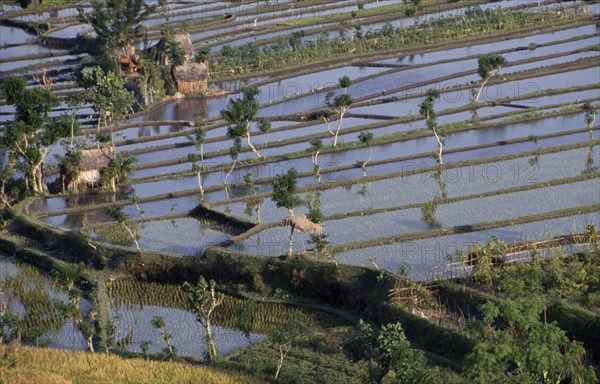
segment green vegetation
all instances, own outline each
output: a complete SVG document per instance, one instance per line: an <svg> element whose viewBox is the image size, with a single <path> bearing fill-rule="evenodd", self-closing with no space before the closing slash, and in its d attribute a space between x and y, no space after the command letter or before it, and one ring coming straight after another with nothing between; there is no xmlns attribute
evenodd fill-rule
<svg viewBox="0 0 600 384"><path fill-rule="evenodd" d="M474 103L477 103L486 83L488 82L492 75L491 72L494 70L498 72L504 66L506 66L507 62L505 58L500 55L489 54L482 56L478 59L478 73L482 81L481 86L474 99Z"/></svg>
<svg viewBox="0 0 600 384"><path fill-rule="evenodd" d="M0 382L208 382L361 383L594 383L598 381L600 286L597 187L597 142L593 135L597 107L596 86L579 79L561 89L549 85L593 73L597 63L593 18L585 4L501 4L483 11L475 1L415 0L389 5L353 3L351 11L338 3L315 0L268 6L256 2L243 16L220 2L210 5L210 15L198 23L198 4L160 1L155 8L139 0L94 1L75 18L69 6L43 10L49 1L41 6L0 16L3 27L35 29L39 43L17 33L1 49L10 53L0 66L24 77L5 77L1 86L4 105L0 138L0 249L20 261L0 255L0 344ZM74 344L90 352L84 355L20 347ZM77 180L96 177L106 190L77 192ZM480 94L492 84L507 93L479 105ZM415 19L412 25L371 27L404 14ZM45 160L54 145L63 145L65 155L55 165ZM509 41L518 36L536 42L544 33L545 44L515 47ZM89 159L92 146L111 155L99 166ZM439 55L445 49L469 51L474 44L481 55ZM529 57L508 64L503 55L518 56L525 51ZM464 78L480 74L479 92ZM457 146L445 150L445 136L454 135ZM576 251L568 255L554 249L566 243ZM463 8L447 17L429 17L434 13ZM467 89L473 99L448 99ZM256 38L252 43L230 47L225 43ZM186 89L203 95L177 100ZM451 275L451 280L415 281L410 277L428 279ZM317 9L333 15L302 18ZM75 21L90 23L94 38ZM589 32L561 40L577 28ZM268 102L260 112L259 88ZM435 110L439 97L451 108ZM494 234L500 233L485 244L471 243ZM502 68L511 72L501 78L493 78ZM340 36L316 35L337 29ZM228 184L236 166L240 176ZM293 254L294 240L304 251ZM438 150L425 146L435 138ZM533 92L524 83L542 86ZM208 99L240 92L241 96Z"/></svg>
<svg viewBox="0 0 600 384"><path fill-rule="evenodd" d="M221 116L229 125L227 135L230 139L237 140L245 137L250 148L258 158L263 158L262 154L257 150L251 142L250 123L255 117L258 112L259 106L257 98L259 91L256 87L250 87L242 91L243 98L234 100L230 99L227 108L220 112Z"/></svg>
<svg viewBox="0 0 600 384"><path fill-rule="evenodd" d="M10 77L2 83L2 90L5 94L8 102L16 107L15 120L4 129L0 138L0 146L11 151L9 158L17 158L25 174L26 190L36 193L44 193L48 191L45 179L44 167L50 148L62 138L67 137L70 133L70 125L66 119L49 117L49 112L58 105L58 99L48 89L41 87L30 89L26 88L26 80L22 77ZM4 172L10 173L10 167L4 166ZM7 156L3 152L3 163ZM6 191L2 194L6 196Z"/></svg>
<svg viewBox="0 0 600 384"><path fill-rule="evenodd" d="M546 10L538 12L517 11L506 12L502 9L493 9L483 10L475 6L463 15L428 20L417 29L400 28L394 29L390 24L376 31L369 31L361 37L356 37L352 40L342 38L330 40L325 35L314 41L303 45L292 47L286 39L275 44L259 49L255 43L248 43L244 45L223 50L220 57L214 60L212 67L216 75L234 72L239 75L283 68L318 61L374 52L388 51L430 44L437 44L466 38L487 36L497 33L500 29L504 32L552 24L567 17L577 17L571 13L566 15L558 10Z"/></svg>
<svg viewBox="0 0 600 384"><path fill-rule="evenodd" d="M92 12L88 12L82 8L79 11L80 20L90 25L96 34L96 39L100 53L105 63L112 63L112 68L120 73L121 67L120 58L135 58L137 48L144 38L145 30L143 23L154 10L154 7L148 5L142 0L110 0L108 1L92 1Z"/></svg>
<svg viewBox="0 0 600 384"><path fill-rule="evenodd" d="M201 275L195 287L186 281L182 284L182 289L187 296L188 305L196 316L197 321L203 326L206 332L207 354L207 360L211 363L216 362L219 357L214 339L211 320L214 310L221 305L224 297L222 294L216 291L216 284L214 280L207 282Z"/></svg>
<svg viewBox="0 0 600 384"><path fill-rule="evenodd" d="M168 383L187 383L196 382L200 376L203 383L226 384L257 384L264 381L247 376L237 371L223 370L216 368L183 363L151 361L138 358L130 358L126 359L113 355L97 354L91 355L80 352L24 347L11 348L0 344L0 353L14 361L9 366L0 370L0 379L7 383L21 384L36 382L44 382L49 384L75 382L89 383L108 382L133 383L154 383L158 381Z"/></svg>

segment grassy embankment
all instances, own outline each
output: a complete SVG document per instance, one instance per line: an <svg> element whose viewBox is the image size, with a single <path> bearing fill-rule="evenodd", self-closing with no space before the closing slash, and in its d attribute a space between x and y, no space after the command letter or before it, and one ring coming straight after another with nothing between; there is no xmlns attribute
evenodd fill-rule
<svg viewBox="0 0 600 384"><path fill-rule="evenodd" d="M19 384L42 383L46 384L75 383L182 383L248 384L263 383L259 380L237 372L225 371L210 367L181 362L148 361L138 358L122 358L116 355L94 354L82 352L57 350L41 348L21 347L12 348L0 344L0 382L7 384Z"/></svg>

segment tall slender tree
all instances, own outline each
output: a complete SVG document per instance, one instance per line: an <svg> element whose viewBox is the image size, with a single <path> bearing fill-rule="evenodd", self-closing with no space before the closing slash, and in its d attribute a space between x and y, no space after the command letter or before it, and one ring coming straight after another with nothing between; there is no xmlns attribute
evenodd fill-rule
<svg viewBox="0 0 600 384"><path fill-rule="evenodd" d="M367 160L365 161L357 161L356 165L362 168L363 177L364 176L366 176L366 168L367 164L371 161L373 152L372 149L372 144L374 136L373 133L364 131L359 134L358 138L360 143L367 145L369 149L369 156Z"/></svg>
<svg viewBox="0 0 600 384"><path fill-rule="evenodd" d="M507 60L503 56L495 54L487 54L478 58L478 73L482 81L480 88L476 95L474 99L474 103L477 103L483 90L485 85L489 80L492 76L492 71L498 71L507 64Z"/></svg>
<svg viewBox="0 0 600 384"><path fill-rule="evenodd" d="M172 335L167 329L166 322L162 316L156 316L151 319L151 324L154 328L158 329L162 337L166 344L166 348L164 350L164 355L166 360L172 360L176 355L176 350L173 344L172 339Z"/></svg>
<svg viewBox="0 0 600 384"><path fill-rule="evenodd" d="M348 94L346 92L347 86L344 93L334 97L334 92L329 92L326 97L326 103L335 110L339 118L337 127L334 133L329 129L329 132L334 136L333 145L336 148L339 132L341 128L344 116L347 111L353 104L353 98ZM350 86L351 82L347 83L343 77L339 81L340 88L344 85Z"/></svg>
<svg viewBox="0 0 600 384"><path fill-rule="evenodd" d="M317 182L320 182L320 166L318 162L318 157L320 153L324 148L323 141L317 138L310 141L310 146L307 150L311 152L311 161L313 165L313 171Z"/></svg>
<svg viewBox="0 0 600 384"><path fill-rule="evenodd" d="M204 145L206 142L206 121L203 117L197 116L194 129L192 133L187 135L188 140L193 143L195 147L199 150L199 154L188 154L188 159L192 164L192 171L197 175L199 191L201 196L204 196L204 190L202 176L206 170L206 166L204 160Z"/></svg>
<svg viewBox="0 0 600 384"><path fill-rule="evenodd" d="M245 137L250 148L258 158L262 158L262 155L251 142L250 122L254 119L259 109L259 103L257 99L259 92L258 88L254 87L249 87L242 90L242 99L230 99L227 107L220 112L221 116L229 125L227 135L232 139Z"/></svg>
<svg viewBox="0 0 600 384"><path fill-rule="evenodd" d="M238 159L241 149L241 138L236 137L233 139L233 143L229 150L229 154L232 161L229 171L225 175L223 181L224 187L226 194L227 200L229 196L229 186L227 182L228 177L230 176L234 169Z"/></svg>
<svg viewBox="0 0 600 384"><path fill-rule="evenodd" d="M134 243L138 252L142 252L141 251L138 241L138 234L134 232L134 231L129 222L130 216L123 211L122 207L115 205L113 205L106 208L105 209L106 214L123 227L127 232Z"/></svg>
<svg viewBox="0 0 600 384"><path fill-rule="evenodd" d="M265 137L261 150L263 157L266 157L265 153L268 145L268 136L270 132L271 128L271 121L268 117L264 119L260 119L257 124L258 129Z"/></svg>
<svg viewBox="0 0 600 384"><path fill-rule="evenodd" d="M186 296L188 305L195 315L198 322L204 327L206 332L207 352L208 361L212 363L218 359L218 354L212 330L212 316L215 309L222 304L224 297L220 292L216 291L216 284L214 280L207 282L203 276L200 276L196 285L194 286L187 281L182 284L182 289Z"/></svg>
<svg viewBox="0 0 600 384"><path fill-rule="evenodd" d="M445 139L442 133L438 127L436 119L436 115L433 107L435 99L439 97L440 93L437 89L429 89L426 93L425 99L419 106L419 112L422 116L426 118L426 124L428 128L432 131L438 143L438 152L436 158L437 164L443 164L442 155L443 148L445 143Z"/></svg>
<svg viewBox="0 0 600 384"><path fill-rule="evenodd" d="M278 208L283 207L287 208L289 212L289 217L292 217L294 213L294 209L302 203L302 200L296 196L297 186L297 172L295 168L290 168L286 173L275 176L272 188L272 199ZM290 235L288 251L288 257L291 257L293 246L294 224L290 224Z"/></svg>

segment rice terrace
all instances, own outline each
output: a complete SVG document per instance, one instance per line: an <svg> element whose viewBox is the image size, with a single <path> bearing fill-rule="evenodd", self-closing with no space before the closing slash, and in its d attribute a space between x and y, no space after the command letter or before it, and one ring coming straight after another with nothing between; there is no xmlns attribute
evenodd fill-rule
<svg viewBox="0 0 600 384"><path fill-rule="evenodd" d="M600 1L594 0L90 0L0 0L0 383L458 383L598 383L600 375L600 103Z"/></svg>

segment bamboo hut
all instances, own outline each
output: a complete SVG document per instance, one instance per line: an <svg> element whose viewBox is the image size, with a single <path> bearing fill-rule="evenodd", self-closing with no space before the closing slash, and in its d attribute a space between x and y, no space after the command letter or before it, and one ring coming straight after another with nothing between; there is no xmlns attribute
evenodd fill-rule
<svg viewBox="0 0 600 384"><path fill-rule="evenodd" d="M208 67L206 63L192 63L173 67L173 76L177 87L177 91L183 94L194 94L203 93L207 90L208 84Z"/></svg>
<svg viewBox="0 0 600 384"><path fill-rule="evenodd" d="M101 173L101 169L107 167L114 158L114 151L111 146L106 148L81 150L81 162L76 168L76 177L71 179L62 175L63 179L66 184L68 190L84 189L91 188L100 187L103 185L103 181ZM65 156L73 156L72 154L68 154Z"/></svg>

